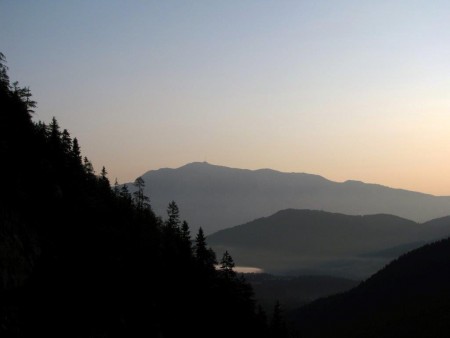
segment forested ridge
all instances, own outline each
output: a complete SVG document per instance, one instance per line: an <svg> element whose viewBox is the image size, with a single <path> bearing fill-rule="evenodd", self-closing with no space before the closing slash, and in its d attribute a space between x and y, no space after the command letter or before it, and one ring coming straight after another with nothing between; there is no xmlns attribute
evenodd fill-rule
<svg viewBox="0 0 450 338"><path fill-rule="evenodd" d="M230 337L283 337L286 332L277 312L273 321L267 321L263 312L257 311L251 287L231 269L235 263L227 252L218 263L213 251L207 246L206 239L201 230L195 235L190 233L188 222L182 220L175 201L169 205L164 219L155 215L151 207L151 200L143 194L145 183L140 177L135 182L136 190L131 195L126 186L111 185L104 167L99 174L95 173L92 163L82 155L78 141L66 130L61 128L55 118L48 124L32 121L33 108L37 105L32 99L29 89L10 82L4 56L0 53L0 147L2 188L0 194L0 337L7 337Z"/></svg>
<svg viewBox="0 0 450 338"><path fill-rule="evenodd" d="M290 316L299 329L301 337L315 338L330 337L371 337L375 338L386 337L450 337L450 237L423 246L407 253L394 260L378 272L355 288L347 292L318 300L292 312Z"/></svg>

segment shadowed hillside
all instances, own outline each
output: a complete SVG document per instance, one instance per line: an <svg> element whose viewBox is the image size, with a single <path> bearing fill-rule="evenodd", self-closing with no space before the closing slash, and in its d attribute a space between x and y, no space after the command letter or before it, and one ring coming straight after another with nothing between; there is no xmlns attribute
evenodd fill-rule
<svg viewBox="0 0 450 338"><path fill-rule="evenodd" d="M239 264L259 267L269 272L304 274L310 273L343 276L354 278L365 278L384 266L392 258L426 242L450 235L450 217L421 224L395 216L382 214L363 216L353 216L320 211L287 209L276 213L269 217L261 218L251 222L215 233L208 237L210 243L218 251L231 250Z"/></svg>
<svg viewBox="0 0 450 338"><path fill-rule="evenodd" d="M230 254L224 255L219 270L215 267L217 260L215 254L207 245L202 230L192 237L187 222L181 222L179 210L175 202L169 204L166 211L167 218L163 219L155 215L143 190L145 183L141 178L136 179L134 193L130 193L125 186L111 188L105 167L96 175L92 164L86 157L82 157L77 138L72 138L67 130L61 130L55 117L50 124L31 121L34 104L28 89L9 82L3 56L0 52L0 156L3 161L0 170L3 183L0 195L0 334L1 338L56 337L80 338L85 337L227 337L231 336L247 337L254 333L263 336L268 329L268 323L259 319L255 310L251 287L233 271L233 262ZM227 325L223 326L223 318L227 318ZM272 330L275 337L278 331Z"/></svg>
<svg viewBox="0 0 450 338"><path fill-rule="evenodd" d="M290 317L299 329L302 337L438 337L448 337L450 333L450 239L445 239L425 246L403 255L354 289L346 293L319 300L291 313Z"/></svg>
<svg viewBox="0 0 450 338"><path fill-rule="evenodd" d="M267 312L271 312L277 300L282 304L285 311L293 310L303 305L319 298L347 291L357 286L360 282L354 280L325 276L278 276L262 273L245 274L245 278L252 286L255 293L255 298L264 308Z"/></svg>

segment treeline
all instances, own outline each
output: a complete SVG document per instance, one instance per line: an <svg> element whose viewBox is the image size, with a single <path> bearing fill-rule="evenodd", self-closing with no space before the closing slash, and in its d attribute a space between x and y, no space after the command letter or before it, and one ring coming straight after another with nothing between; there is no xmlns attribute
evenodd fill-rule
<svg viewBox="0 0 450 338"><path fill-rule="evenodd" d="M165 220L156 216L152 210L150 200L143 193L145 182L140 178L136 179L134 192L130 193L126 185L120 186L116 181L112 188L105 167L97 176L91 162L81 154L79 143L66 129L61 130L55 117L49 124L32 122L31 115L36 104L31 98L30 90L10 83L3 54L0 55L0 173L2 180L0 207L0 337L7 337L230 337L286 337L286 330L279 317L267 321L264 312L256 310L251 286L232 270L234 264L230 255L225 253L216 269L217 258L207 244L201 228L192 241L188 223L180 218L180 213L175 202L170 203Z"/></svg>

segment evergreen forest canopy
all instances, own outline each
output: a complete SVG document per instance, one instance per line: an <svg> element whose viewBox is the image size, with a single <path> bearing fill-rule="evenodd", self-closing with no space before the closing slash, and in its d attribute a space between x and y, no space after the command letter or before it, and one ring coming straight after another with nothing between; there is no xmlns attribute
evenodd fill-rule
<svg viewBox="0 0 450 338"><path fill-rule="evenodd" d="M256 311L251 287L231 269L235 263L226 251L217 270L215 253L208 247L202 229L192 241L188 223L182 220L175 201L168 206L166 219L156 216L152 210L150 201L144 193L145 182L139 177L135 183L135 191L132 195L126 186L111 186L104 167L99 175L95 174L92 163L81 154L79 143L66 129L61 130L55 117L49 124L33 121L31 116L36 105L28 88L9 82L4 54L0 54L0 155L3 161L0 171L3 182L0 201L0 337L178 337L182 336L205 337L251 336L266 337L286 337L286 330L280 318L279 305L275 308L274 318L268 325L264 312Z"/></svg>

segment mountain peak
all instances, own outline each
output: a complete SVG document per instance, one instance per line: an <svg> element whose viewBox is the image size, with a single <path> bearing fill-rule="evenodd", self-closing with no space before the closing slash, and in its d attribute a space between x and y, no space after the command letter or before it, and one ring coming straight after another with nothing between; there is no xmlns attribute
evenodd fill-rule
<svg viewBox="0 0 450 338"><path fill-rule="evenodd" d="M168 204L173 200L179 205L182 217L190 222L193 232L201 226L207 234L253 220L260 217L268 216L282 209L302 209L321 210L352 215L377 214L391 214L421 222L450 214L450 198L434 196L372 184L352 181L345 183L334 182L320 176L306 173L289 173L268 169L253 170L232 168L203 161L189 163L177 168L168 168L150 171L142 176L146 184L146 193L152 201L152 206L157 214L165 215Z"/></svg>
<svg viewBox="0 0 450 338"><path fill-rule="evenodd" d="M211 164L206 161L201 162L199 161L193 161L195 162L188 163L178 168L193 167L199 167L212 166L216 166L212 164Z"/></svg>

